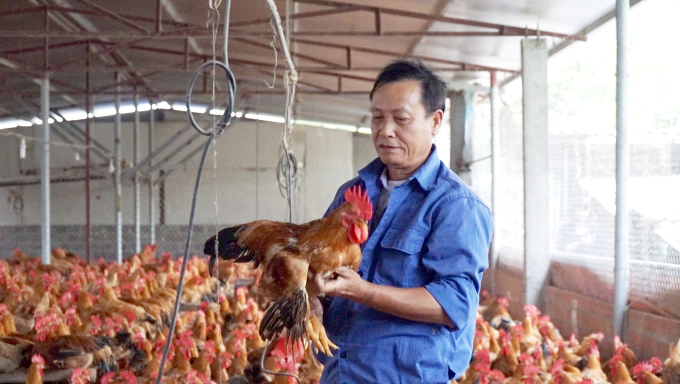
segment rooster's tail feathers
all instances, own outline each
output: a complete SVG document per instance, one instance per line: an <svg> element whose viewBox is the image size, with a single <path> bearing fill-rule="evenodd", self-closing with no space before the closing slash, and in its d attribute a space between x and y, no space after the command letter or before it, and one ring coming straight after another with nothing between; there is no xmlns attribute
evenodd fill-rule
<svg viewBox="0 0 680 384"><path fill-rule="evenodd" d="M259 333L264 340L278 340L287 329L286 338L289 343L295 343L299 340L305 341L307 337L307 321L309 311L308 294L304 288L300 288L291 296L285 296L280 298L271 305L265 313L259 329Z"/></svg>
<svg viewBox="0 0 680 384"><path fill-rule="evenodd" d="M216 253L224 260L233 260L237 262L248 262L253 260L253 254L248 249L240 247L237 243L238 235L247 227L243 225L223 229L217 234L218 246L217 253L216 250L216 236L214 236L205 242L204 247L204 254L211 256L211 261L216 258Z"/></svg>

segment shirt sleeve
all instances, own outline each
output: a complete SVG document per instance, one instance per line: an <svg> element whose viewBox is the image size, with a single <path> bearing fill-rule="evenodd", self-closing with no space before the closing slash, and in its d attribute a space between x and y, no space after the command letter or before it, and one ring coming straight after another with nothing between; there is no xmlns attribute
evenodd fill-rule
<svg viewBox="0 0 680 384"><path fill-rule="evenodd" d="M493 223L490 210L477 199L464 197L466 198L451 198L445 201L433 217L432 229L426 244L428 250L423 257L423 263L433 277L431 282L424 287L438 302L449 317L458 330L463 328L474 316L478 306L482 275L488 267L488 253L493 227Z"/></svg>

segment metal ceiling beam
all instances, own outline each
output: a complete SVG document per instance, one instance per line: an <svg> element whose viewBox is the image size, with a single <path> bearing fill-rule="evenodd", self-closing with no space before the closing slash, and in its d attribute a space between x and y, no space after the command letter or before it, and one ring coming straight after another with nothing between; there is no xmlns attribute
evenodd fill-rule
<svg viewBox="0 0 680 384"><path fill-rule="evenodd" d="M155 31L158 35L162 30L162 7L161 0L156 0L156 16L154 21L155 23Z"/></svg>
<svg viewBox="0 0 680 384"><path fill-rule="evenodd" d="M38 51L42 51L44 49L44 45L40 44L42 45L30 47L17 49L13 49L2 51L0 51L0 55L6 55L21 54L30 53ZM87 44L90 40L78 40L77 41L73 41L62 43L52 44L48 45L49 49L61 48Z"/></svg>
<svg viewBox="0 0 680 384"><path fill-rule="evenodd" d="M289 16L293 20L297 20L306 18L326 16L355 11L362 9L358 6L347 6L349 7L338 8L329 10L325 10L309 12L304 12L296 13ZM261 18L249 20L237 21L230 23L230 28L233 27L235 28L245 26L249 26L261 24L268 24L271 18L267 17L268 18ZM284 19L288 16L286 15L282 15L281 18Z"/></svg>
<svg viewBox="0 0 680 384"><path fill-rule="evenodd" d="M59 11L78 14L98 16L100 13L96 11L52 5L40 5L42 6L28 7L23 7L3 12L0 12L0 18L17 15L20 15L42 11L46 6L50 10ZM155 23L157 19L133 15L118 14L118 16L122 17L128 20L139 21L151 23ZM188 26L189 24L170 20L168 21L163 22L175 26Z"/></svg>
<svg viewBox="0 0 680 384"><path fill-rule="evenodd" d="M142 90L138 92L140 96L161 99L162 97L175 96L186 96L186 89L169 89L167 90L159 90L152 92ZM285 90L281 89L274 89L270 92L257 92L242 88L239 92L239 94L265 93L278 94L285 94ZM99 95L127 95L131 96L135 93L131 90L121 90L121 92L112 91L108 91L97 94ZM40 93L35 91L20 91L16 94L22 97L37 97ZM70 96L74 95L83 96L76 92L60 91L51 92L51 95L58 96ZM328 92L296 91L296 94L339 94L336 92ZM193 95L212 95L211 89L204 91L194 91ZM368 94L370 91L343 91L342 94ZM226 95L228 91L224 90L220 91L216 90L214 95ZM0 90L0 94L6 94L6 91Z"/></svg>
<svg viewBox="0 0 680 384"><path fill-rule="evenodd" d="M321 64L327 65L331 67L343 67L342 65L321 59L308 55L299 53L290 49L290 56L294 58L302 59ZM245 38L238 37L234 37L233 40L248 44L266 49L271 51L272 49L270 45L265 43Z"/></svg>
<svg viewBox="0 0 680 384"><path fill-rule="evenodd" d="M45 6L38 6L36 7L32 7L28 8L26 7L22 7L8 11L0 12L0 19L3 18L10 16L21 15L29 14L30 13L43 12Z"/></svg>
<svg viewBox="0 0 680 384"><path fill-rule="evenodd" d="M79 33L57 31L47 32L40 30L0 30L0 37L15 38L42 38L46 37L57 38L89 39L102 38L114 40L140 39L147 40L180 40L189 38L204 39L212 38L212 32L192 27L183 27L172 32L166 31L159 34L147 34L122 31L107 31L92 33L85 32ZM354 36L361 37L524 37L528 34L524 31L515 30L515 31L399 31L382 31L378 33L374 31L301 31L293 33L292 37L312 36L329 37ZM252 32L241 30L230 30L230 36L248 37L271 36L271 32L266 31ZM566 38L566 41L585 40L582 36Z"/></svg>
<svg viewBox="0 0 680 384"><path fill-rule="evenodd" d="M318 70L313 69L309 70L306 70L305 73L308 73L322 75L337 77L345 78L349 79L370 82L372 85L375 81L375 78L359 76L355 75L338 73L331 72L323 70Z"/></svg>
<svg viewBox="0 0 680 384"><path fill-rule="evenodd" d="M345 50L350 49L355 52L362 52L387 56L396 57L403 57L406 53L395 52L340 44L325 42L295 38L291 39L296 43L335 48ZM515 72L517 71L505 68L497 68L458 61L449 60L426 56L416 55L412 55L412 57L425 61L443 64L460 66L462 70L469 71L487 71L494 70L506 72Z"/></svg>
<svg viewBox="0 0 680 384"><path fill-rule="evenodd" d="M69 65L92 58L96 58L102 55L110 54L122 49L129 47L129 46L140 42L147 39L138 39L136 40L117 44L108 42L98 41L94 41L92 42L101 45L110 45L110 46L102 50L82 54L70 57L69 59L54 66L49 69L56 72Z"/></svg>
<svg viewBox="0 0 680 384"><path fill-rule="evenodd" d="M139 79L139 83L138 84L145 88L149 92L153 94L155 91L145 79L140 79L139 78L139 72L135 70L133 63L124 55L119 51L114 51L109 53L112 59L119 64L122 64L128 67L127 74ZM58 12L63 17L77 29L81 30L86 30L88 27L89 21L79 14L77 18L67 12L62 13ZM91 28L96 29L93 25ZM67 25L63 27L69 27Z"/></svg>
<svg viewBox="0 0 680 384"><path fill-rule="evenodd" d="M446 8L450 4L450 0L439 0L435 7L435 14L439 15L443 14ZM409 56L415 52L415 50L418 45L422 40L422 38L416 40L411 43L408 49ZM429 20L426 24L422 29L422 31L429 32L435 22L434 20Z"/></svg>
<svg viewBox="0 0 680 384"><path fill-rule="evenodd" d="M503 35L510 33L519 33L523 36L532 36L539 35L557 37L565 39L578 40L585 40L585 36L572 35L541 30L504 25L450 17L402 10L382 7L366 6L359 6L355 4L336 1L322 0L292 0L296 2L335 7L360 7L362 11L377 12L381 14L431 21L482 28L495 29Z"/></svg>
<svg viewBox="0 0 680 384"><path fill-rule="evenodd" d="M329 68L314 66L301 66L295 68L299 71L305 72L322 70L341 73L344 72L379 72L383 67L363 67L341 68ZM137 66L136 69L140 71L159 71L169 73L193 73L195 68L184 68L184 63L176 65L153 65ZM89 72L92 73L108 73L119 72L127 69L127 67L118 65L110 65L112 66L92 67ZM41 71L25 68L6 68L0 67L0 76L4 73L25 73L38 74L43 72ZM230 63L233 61L243 65L272 67L273 63L259 62L246 60L234 59L230 56ZM462 72L460 66L450 67L452 66L431 66L432 70L436 72ZM64 74L75 74L88 72L86 68L70 68L61 70L57 73ZM193 58L190 56L190 63L198 61L199 57Z"/></svg>
<svg viewBox="0 0 680 384"><path fill-rule="evenodd" d="M97 10L101 14L108 16L110 19L118 21L127 26L137 30L146 33L150 33L147 29L142 27L135 23L117 14L87 0L75 0Z"/></svg>

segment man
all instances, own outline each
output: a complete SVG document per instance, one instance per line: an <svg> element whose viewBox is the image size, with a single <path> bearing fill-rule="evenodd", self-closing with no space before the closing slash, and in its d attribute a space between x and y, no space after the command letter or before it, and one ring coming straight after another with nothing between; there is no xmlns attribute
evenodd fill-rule
<svg viewBox="0 0 680 384"><path fill-rule="evenodd" d="M343 202L342 192L355 184L366 188L376 210L370 223L371 235L363 247L362 262L357 272L347 268L339 270L334 280L317 281L319 291L329 297L322 302L311 300L312 310L322 318L330 339L340 347L331 358L319 357L326 366L320 383L444 383L462 374L469 364L482 276L488 265L488 252L492 231L492 219L490 211L459 177L439 160L432 139L441 128L445 106L446 85L423 64L409 61L397 61L385 67L377 78L370 96L372 107L372 138L379 157L359 172L359 176L341 186L328 212Z"/></svg>

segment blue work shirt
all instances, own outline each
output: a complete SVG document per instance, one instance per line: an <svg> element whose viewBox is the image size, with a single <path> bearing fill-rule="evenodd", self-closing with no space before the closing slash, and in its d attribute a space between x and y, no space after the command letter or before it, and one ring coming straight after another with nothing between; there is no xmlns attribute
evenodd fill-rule
<svg viewBox="0 0 680 384"><path fill-rule="evenodd" d="M424 287L438 302L455 325L454 329L441 325L406 320L339 297L330 298L325 304L324 323L328 336L339 348L331 357L319 356L325 367L320 383L444 383L462 375L470 361L482 275L488 266L488 253L493 224L490 210L453 171L440 161L434 145L429 158L403 185L394 188L382 217L362 248L362 260L358 270L363 279L376 284L407 288ZM359 172L359 176L343 184L326 214L342 204L345 189L359 184L366 188L375 208L380 194L380 176L386 166L378 158Z"/></svg>

